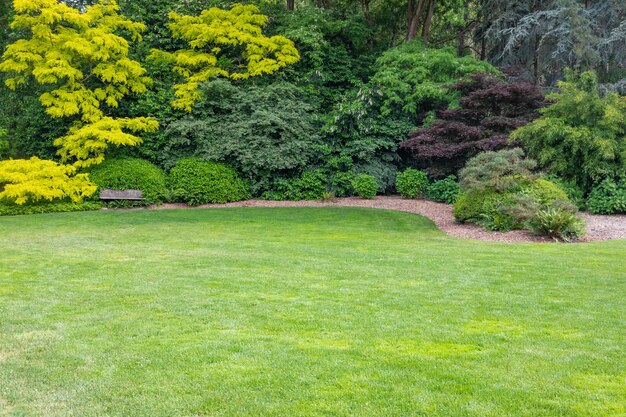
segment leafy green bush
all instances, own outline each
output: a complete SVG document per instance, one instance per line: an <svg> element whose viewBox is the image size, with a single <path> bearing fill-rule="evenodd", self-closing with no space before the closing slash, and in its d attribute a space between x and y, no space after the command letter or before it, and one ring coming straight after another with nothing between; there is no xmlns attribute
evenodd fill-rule
<svg viewBox="0 0 626 417"><path fill-rule="evenodd" d="M162 202L167 193L166 190L166 175L159 167L146 160L135 158L119 158L115 159L107 159L101 164L90 169L90 179L101 189L105 188L118 190L135 189L142 190L145 201L141 202L132 202L135 204L153 204Z"/></svg>
<svg viewBox="0 0 626 417"><path fill-rule="evenodd" d="M551 237L558 240L569 241L577 240L585 234L585 224L583 219L570 211L558 208L547 208L538 211L534 217L529 221L528 225L531 230L537 234Z"/></svg>
<svg viewBox="0 0 626 417"><path fill-rule="evenodd" d="M378 193L388 193L394 188L397 172L397 168L394 164L383 159L379 161L375 160L365 163L355 164L352 170L354 174L368 174L373 176L378 184Z"/></svg>
<svg viewBox="0 0 626 417"><path fill-rule="evenodd" d="M410 168L397 174L396 181L396 188L402 197L407 198L416 198L424 194L428 188L428 178L426 173L415 169Z"/></svg>
<svg viewBox="0 0 626 417"><path fill-rule="evenodd" d="M330 187L333 193L337 197L346 197L354 195L354 190L352 186L352 181L356 175L351 172L335 172L330 179Z"/></svg>
<svg viewBox="0 0 626 417"><path fill-rule="evenodd" d="M606 179L598 185L594 187L589 195L587 202L587 205L590 212L596 214L611 214L626 213L626 179L615 181L611 179Z"/></svg>
<svg viewBox="0 0 626 417"><path fill-rule="evenodd" d="M548 175L544 178L559 186L567 195L570 201L580 210L584 210L586 207L586 201L585 196L583 191L574 181L570 180L565 180L557 176L553 175Z"/></svg>
<svg viewBox="0 0 626 417"><path fill-rule="evenodd" d="M249 197L249 188L246 182L242 180L233 168L221 163L203 161L195 158L187 158L179 161L171 170L169 176L169 185L177 201L185 202L191 205L197 205L209 203L225 203L243 200Z"/></svg>
<svg viewBox="0 0 626 417"><path fill-rule="evenodd" d="M335 202L337 201L337 197L334 193L330 192L324 192L320 200L324 202Z"/></svg>
<svg viewBox="0 0 626 417"><path fill-rule="evenodd" d="M556 201L569 201L568 197L565 191L560 188L557 184L548 180L539 178L534 180L527 186L520 190L521 193L530 197L534 201L543 206L550 206Z"/></svg>
<svg viewBox="0 0 626 417"><path fill-rule="evenodd" d="M19 215L40 214L45 213L66 212L85 211L98 210L102 208L102 203L98 202L88 202L76 203L68 202L48 203L44 203L20 205L7 203L0 203L0 216Z"/></svg>
<svg viewBox="0 0 626 417"><path fill-rule="evenodd" d="M454 206L454 216L458 221L478 224L490 230L506 231L525 228L530 220L534 218L537 212L543 209L554 208L575 214L577 209L570 201L564 191L555 184L544 179L534 179L520 178L516 183L511 182L509 188L503 191L499 191L493 188L474 189L460 195Z"/></svg>
<svg viewBox="0 0 626 417"><path fill-rule="evenodd" d="M460 193L460 187L455 176L451 175L444 179L435 181L427 187L427 198L437 201L452 204L456 201Z"/></svg>
<svg viewBox="0 0 626 417"><path fill-rule="evenodd" d="M378 189L378 184L374 176L366 174L358 174L352 182L353 187L356 193L361 197L367 199L371 199L375 197Z"/></svg>
<svg viewBox="0 0 626 417"><path fill-rule="evenodd" d="M322 199L323 195L327 191L326 187L327 177L321 170L314 170L312 171L305 171L300 177L287 180L281 179L276 181L271 191L265 192L260 198L270 200L288 200L292 201L307 200L317 200Z"/></svg>
<svg viewBox="0 0 626 417"><path fill-rule="evenodd" d="M463 193L458 196L453 208L453 214L456 220L463 223L469 222L470 223L480 221L484 199L489 198L491 195L496 194L495 191L477 191L469 193Z"/></svg>
<svg viewBox="0 0 626 417"><path fill-rule="evenodd" d="M509 210L513 205L514 193L504 193L498 192L492 189L476 190L459 195L454 205L454 216L457 221L463 222L474 223L482 226L489 230L507 231L520 227L517 220L513 217Z"/></svg>
<svg viewBox="0 0 626 417"><path fill-rule="evenodd" d="M433 110L443 103L444 107L458 98L458 92L450 90L446 86L453 84L469 74L487 72L497 74L498 70L486 62L477 59L471 56L458 56L455 50L451 48L430 48L420 41L404 42L396 47L385 51L375 63L376 73L371 77L370 85L379 91L382 98L381 113L385 116L398 112L402 112L414 116L424 111Z"/></svg>

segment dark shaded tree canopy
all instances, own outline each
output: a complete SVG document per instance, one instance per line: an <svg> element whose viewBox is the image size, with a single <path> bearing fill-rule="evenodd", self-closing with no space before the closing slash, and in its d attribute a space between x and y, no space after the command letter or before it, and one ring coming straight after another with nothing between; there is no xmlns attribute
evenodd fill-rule
<svg viewBox="0 0 626 417"><path fill-rule="evenodd" d="M467 160L481 151L491 151L503 149L507 146L508 133L526 124L538 116L537 110L546 104L541 89L527 82L506 82L493 75L482 73L471 76L467 81L462 81L450 86L451 90L460 92L459 108L437 111L438 119L429 126L419 129L399 145L416 165L428 169L430 173L436 177L442 177L455 172L462 167Z"/></svg>

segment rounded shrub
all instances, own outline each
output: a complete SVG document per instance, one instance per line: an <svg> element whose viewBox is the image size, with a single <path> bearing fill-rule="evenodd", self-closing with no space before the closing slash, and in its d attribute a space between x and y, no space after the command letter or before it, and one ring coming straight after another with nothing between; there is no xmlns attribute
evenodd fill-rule
<svg viewBox="0 0 626 417"><path fill-rule="evenodd" d="M352 181L352 185L357 195L361 197L366 199L370 199L375 197L378 189L378 184L374 176L367 174L358 174Z"/></svg>
<svg viewBox="0 0 626 417"><path fill-rule="evenodd" d="M519 227L518 223L508 210L513 204L514 198L514 194L510 193L500 193L492 189L484 189L461 194L454 204L454 209L453 213L456 220L460 222L466 222L478 224L489 230L508 231Z"/></svg>
<svg viewBox="0 0 626 417"><path fill-rule="evenodd" d="M443 179L434 182L428 186L427 195L428 198L436 201L452 204L456 201L460 193L460 187L455 176L451 175Z"/></svg>
<svg viewBox="0 0 626 417"><path fill-rule="evenodd" d="M212 203L225 203L243 200L249 197L249 188L247 183L241 179L233 168L221 163L203 161L195 157L179 160L169 173L169 186L177 201L183 202L193 205Z"/></svg>
<svg viewBox="0 0 626 417"><path fill-rule="evenodd" d="M543 206L548 206L552 204L556 201L565 201L569 202L569 198L567 194L560 186L553 182L545 179L536 179L531 181L529 185L522 190L522 193L527 195L539 204Z"/></svg>
<svg viewBox="0 0 626 417"><path fill-rule="evenodd" d="M401 196L405 198L417 198L426 192L428 187L428 178L426 173L415 169L410 168L396 175L396 189Z"/></svg>
<svg viewBox="0 0 626 417"><path fill-rule="evenodd" d="M587 206L590 212L596 214L613 214L626 213L626 179L622 179L621 181L615 181L611 179L606 179L594 187L589 195L587 202Z"/></svg>
<svg viewBox="0 0 626 417"><path fill-rule="evenodd" d="M102 164L92 167L89 172L91 180L101 189L107 188L116 190L137 189L142 191L145 204L153 204L162 202L166 192L166 175L159 167L146 160L135 158L117 158L105 160Z"/></svg>

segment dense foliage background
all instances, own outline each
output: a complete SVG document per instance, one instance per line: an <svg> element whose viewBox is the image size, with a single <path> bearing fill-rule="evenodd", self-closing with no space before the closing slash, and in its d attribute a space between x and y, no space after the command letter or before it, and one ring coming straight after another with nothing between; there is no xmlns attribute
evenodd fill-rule
<svg viewBox="0 0 626 417"><path fill-rule="evenodd" d="M106 158L129 157L146 159L167 172L182 159L192 158L225 164L235 169L253 196L269 198L321 198L323 194L354 195L357 176L365 173L375 179L379 193L396 192L396 174L410 167L427 171L433 180L449 177L432 190L443 201L454 201L454 177L469 159L482 152L522 146L541 168L557 176L555 182L572 185L581 201L605 180L623 183L626 146L625 106L626 64L626 3L620 0L591 1L583 0L239 0L243 5L255 5L266 18L263 35L273 42L277 34L293 41L300 57L296 64L289 55L279 69L252 78L223 76L239 71L241 46L222 46L223 56L212 65L221 70L199 83L199 93L187 107L170 105L181 97L181 79L160 56L195 58L198 51L186 50L198 34L171 25L167 12L195 16L214 6L227 10L236 2L221 0L119 0L120 14L128 20L145 24L142 40L131 42L129 57L142 65L151 81L143 94L131 93L105 111L111 119L148 117L157 120L160 128L136 132L143 142L136 147L110 146ZM0 83L0 159L36 157L60 161L54 143L76 120L51 117L39 100L51 87L28 77L15 91ZM12 0L0 0L0 52L17 39L28 37L28 30L9 27L15 8ZM84 12L95 2L88 0L69 0L61 2ZM183 66L178 72L189 82L192 76ZM9 72L0 73L1 82L12 76ZM187 62L188 68L197 71L197 63Z"/></svg>

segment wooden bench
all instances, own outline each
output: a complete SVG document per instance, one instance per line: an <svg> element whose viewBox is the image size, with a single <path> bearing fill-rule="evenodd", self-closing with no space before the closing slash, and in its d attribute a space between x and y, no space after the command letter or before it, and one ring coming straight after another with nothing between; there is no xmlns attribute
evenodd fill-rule
<svg viewBox="0 0 626 417"><path fill-rule="evenodd" d="M100 199L108 201L111 200L121 200L136 201L140 201L144 200L141 190L135 190L131 189L125 190L103 189L100 192Z"/></svg>

